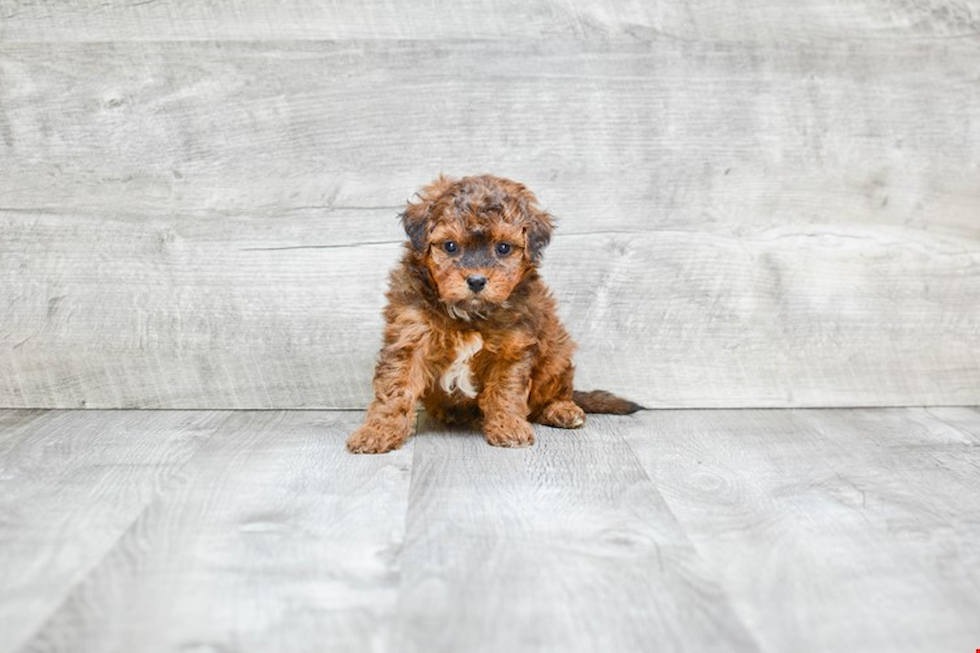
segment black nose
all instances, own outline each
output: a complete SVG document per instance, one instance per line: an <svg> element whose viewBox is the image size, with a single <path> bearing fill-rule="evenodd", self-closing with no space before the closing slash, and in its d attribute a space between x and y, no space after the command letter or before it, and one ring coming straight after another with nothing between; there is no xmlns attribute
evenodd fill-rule
<svg viewBox="0 0 980 653"><path fill-rule="evenodd" d="M487 285L487 278L483 275L475 275L467 276L467 283L470 289L474 292L479 292Z"/></svg>

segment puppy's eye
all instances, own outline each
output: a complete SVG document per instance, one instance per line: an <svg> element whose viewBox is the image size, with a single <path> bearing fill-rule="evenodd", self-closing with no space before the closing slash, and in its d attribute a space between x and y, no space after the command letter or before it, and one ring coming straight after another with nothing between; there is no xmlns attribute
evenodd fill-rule
<svg viewBox="0 0 980 653"><path fill-rule="evenodd" d="M448 253L452 254L458 252L458 245L453 241L446 241L443 245L443 249Z"/></svg>
<svg viewBox="0 0 980 653"><path fill-rule="evenodd" d="M498 243L495 249L498 255L502 256L506 256L511 252L512 248L511 244L505 243Z"/></svg>

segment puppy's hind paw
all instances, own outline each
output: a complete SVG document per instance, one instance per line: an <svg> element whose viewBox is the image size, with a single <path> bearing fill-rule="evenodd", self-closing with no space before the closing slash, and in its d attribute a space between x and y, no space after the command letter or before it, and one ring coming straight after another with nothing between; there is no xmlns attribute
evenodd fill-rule
<svg viewBox="0 0 980 653"><path fill-rule="evenodd" d="M362 426L350 436L347 442L347 448L354 453L385 453L398 448L405 441L405 437L391 431L383 426L367 423Z"/></svg>
<svg viewBox="0 0 980 653"><path fill-rule="evenodd" d="M546 406L537 420L539 423L559 428L570 429L578 428L584 425L586 417L584 411L573 402L565 400L556 401Z"/></svg>
<svg viewBox="0 0 980 653"><path fill-rule="evenodd" d="M532 425L524 419L512 418L498 418L485 420L483 427L485 437L488 443L494 446L516 448L534 445L534 434Z"/></svg>

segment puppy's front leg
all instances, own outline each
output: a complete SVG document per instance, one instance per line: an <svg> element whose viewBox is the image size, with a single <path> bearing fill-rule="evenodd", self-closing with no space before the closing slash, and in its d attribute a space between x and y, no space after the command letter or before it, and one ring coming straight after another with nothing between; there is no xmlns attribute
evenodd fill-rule
<svg viewBox="0 0 980 653"><path fill-rule="evenodd" d="M355 453L383 453L400 447L411 433L419 399L425 388L426 378L425 366L427 342L423 341L408 344L402 339L388 343L381 352L374 379L375 399L369 407L364 424L350 436L347 442L348 449Z"/></svg>
<svg viewBox="0 0 980 653"><path fill-rule="evenodd" d="M528 422L528 399L530 384L531 357L525 349L506 355L508 349L504 348L505 355L498 358L490 369L479 397L478 402L483 414L483 432L488 443L495 446L510 447L531 446L534 442L533 426Z"/></svg>

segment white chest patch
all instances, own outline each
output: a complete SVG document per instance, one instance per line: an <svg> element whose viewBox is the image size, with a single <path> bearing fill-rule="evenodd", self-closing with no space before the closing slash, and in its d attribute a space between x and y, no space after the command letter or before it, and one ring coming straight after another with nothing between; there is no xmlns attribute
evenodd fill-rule
<svg viewBox="0 0 980 653"><path fill-rule="evenodd" d="M483 340L479 333L471 332L462 338L456 352L456 358L443 374L440 380L440 386L447 395L457 391L468 397L473 398L477 397L477 391L474 385L470 365L471 359L483 348Z"/></svg>

